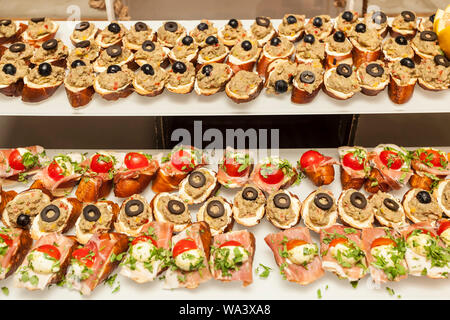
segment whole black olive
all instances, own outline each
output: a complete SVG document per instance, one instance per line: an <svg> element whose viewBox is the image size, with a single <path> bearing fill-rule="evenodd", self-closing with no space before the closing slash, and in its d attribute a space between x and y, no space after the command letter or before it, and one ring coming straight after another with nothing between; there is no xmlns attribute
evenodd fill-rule
<svg viewBox="0 0 450 320"><path fill-rule="evenodd" d="M303 71L300 75L300 81L303 83L311 84L312 83L315 81L315 74L313 72L309 71Z"/></svg>
<svg viewBox="0 0 450 320"><path fill-rule="evenodd" d="M239 25L238 21L235 19L231 19L228 21L228 25L233 28L236 29Z"/></svg>
<svg viewBox="0 0 450 320"><path fill-rule="evenodd" d="M297 20L295 16L291 15L290 15L286 18L286 22L289 24L293 24L297 22Z"/></svg>
<svg viewBox="0 0 450 320"><path fill-rule="evenodd" d="M120 71L121 71L121 67L117 65L112 65L107 68L107 73L112 74L116 73Z"/></svg>
<svg viewBox="0 0 450 320"><path fill-rule="evenodd" d="M218 200L212 200L207 204L206 211L209 216L213 218L217 218L222 217L225 213L225 209L223 203Z"/></svg>
<svg viewBox="0 0 450 320"><path fill-rule="evenodd" d="M169 32L176 32L178 29L178 24L175 22L171 21L164 23L164 29Z"/></svg>
<svg viewBox="0 0 450 320"><path fill-rule="evenodd" d="M426 191L419 191L416 196L416 199L420 202L418 203L426 204L431 203L432 200L431 197L430 193Z"/></svg>
<svg viewBox="0 0 450 320"><path fill-rule="evenodd" d="M308 34L304 36L303 40L306 44L307 43L313 44L315 42L315 38L314 35L310 34Z"/></svg>
<svg viewBox="0 0 450 320"><path fill-rule="evenodd" d="M435 18L435 14L432 14L429 18L430 21L434 23Z"/></svg>
<svg viewBox="0 0 450 320"><path fill-rule="evenodd" d="M406 45L408 44L407 40L404 36L400 35L395 38L395 42L400 45Z"/></svg>
<svg viewBox="0 0 450 320"><path fill-rule="evenodd" d="M48 63L43 63L39 65L38 70L39 75L44 76L49 76L51 74L52 70L52 66Z"/></svg>
<svg viewBox="0 0 450 320"><path fill-rule="evenodd" d="M350 65L343 63L341 64L339 64L336 70L337 74L343 76L347 78L351 76L352 74L352 68Z"/></svg>
<svg viewBox="0 0 450 320"><path fill-rule="evenodd" d="M79 23L75 26L75 30L79 31L83 31L88 29L90 27L90 23L86 21L84 21Z"/></svg>
<svg viewBox="0 0 450 320"><path fill-rule="evenodd" d="M9 49L11 52L15 52L15 53L24 51L26 47L24 43L17 42L17 43L12 44L9 48Z"/></svg>
<svg viewBox="0 0 450 320"><path fill-rule="evenodd" d="M402 18L403 16L404 21L408 22L413 21L417 18L416 17L414 13L410 11L402 11L401 14Z"/></svg>
<svg viewBox="0 0 450 320"><path fill-rule="evenodd" d="M142 70L144 74L152 76L155 74L154 69L150 64L145 64L141 66L141 70Z"/></svg>
<svg viewBox="0 0 450 320"><path fill-rule="evenodd" d="M172 68L173 72L178 73L182 73L186 72L187 68L185 64L184 63L180 61L176 61L172 66Z"/></svg>
<svg viewBox="0 0 450 320"><path fill-rule="evenodd" d="M85 40L80 42L79 41L76 45L75 43L75 47L80 48L88 48L91 44L89 40Z"/></svg>
<svg viewBox="0 0 450 320"><path fill-rule="evenodd" d="M353 192L350 196L350 201L353 206L357 208L362 210L362 209L366 208L367 204L367 200L365 196L362 193L358 192Z"/></svg>
<svg viewBox="0 0 450 320"><path fill-rule="evenodd" d="M270 44L270 45L275 46L277 46L281 44L281 39L277 37L275 37L271 39Z"/></svg>
<svg viewBox="0 0 450 320"><path fill-rule="evenodd" d="M414 69L415 65L414 61L410 58L402 58L400 62L402 66L404 66L412 69L413 67Z"/></svg>
<svg viewBox="0 0 450 320"><path fill-rule="evenodd" d="M8 63L3 66L2 71L6 74L11 75L15 75L17 70L15 66L13 64L9 63Z"/></svg>
<svg viewBox="0 0 450 320"><path fill-rule="evenodd" d="M443 55L436 55L433 59L436 65L441 65L445 67L449 67L450 65L450 61Z"/></svg>
<svg viewBox="0 0 450 320"><path fill-rule="evenodd" d="M182 44L187 46L191 45L194 41L192 37L187 35L188 36L183 37L182 40Z"/></svg>
<svg viewBox="0 0 450 320"><path fill-rule="evenodd" d="M210 76L212 71L213 67L212 65L205 65L202 69L201 73L207 75L205 76Z"/></svg>
<svg viewBox="0 0 450 320"><path fill-rule="evenodd" d="M55 39L51 39L46 41L42 44L42 48L45 50L51 50L56 49L58 45L58 41Z"/></svg>
<svg viewBox="0 0 450 320"><path fill-rule="evenodd" d="M198 24L197 27L198 30L201 31L207 30L209 27L207 23L202 22Z"/></svg>
<svg viewBox="0 0 450 320"><path fill-rule="evenodd" d="M366 72L373 77L381 77L384 73L384 68L380 65L376 63L369 63L366 68Z"/></svg>
<svg viewBox="0 0 450 320"><path fill-rule="evenodd" d="M319 28L323 25L323 21L321 17L315 17L313 20L313 25L318 28Z"/></svg>
<svg viewBox="0 0 450 320"><path fill-rule="evenodd" d="M432 31L424 31L420 33L420 39L423 41L427 41L432 42L437 40L437 34Z"/></svg>
<svg viewBox="0 0 450 320"><path fill-rule="evenodd" d="M155 45L152 41L148 40L147 40L142 43L142 49L147 52L151 52L155 50Z"/></svg>
<svg viewBox="0 0 450 320"><path fill-rule="evenodd" d="M260 26L267 27L270 25L270 20L268 18L264 17L263 17L259 16L261 17L256 17L255 22L256 20L256 24Z"/></svg>
<svg viewBox="0 0 450 320"><path fill-rule="evenodd" d="M339 42L341 43L345 41L345 35L342 31L338 31L333 34L333 38L335 42Z"/></svg>
<svg viewBox="0 0 450 320"><path fill-rule="evenodd" d="M107 54L111 57L117 57L121 55L122 54L122 50L121 46L117 45L115 45L108 47L106 50Z"/></svg>
<svg viewBox="0 0 450 320"><path fill-rule="evenodd" d="M124 210L126 215L130 217L134 217L139 215L140 214L144 211L144 205L142 201L135 199L131 200L129 200L126 204Z"/></svg>
<svg viewBox="0 0 450 320"><path fill-rule="evenodd" d="M209 45L214 45L218 44L218 40L217 37L213 36L208 36L205 41L206 44Z"/></svg>
<svg viewBox="0 0 450 320"><path fill-rule="evenodd" d="M24 214L20 214L17 218L17 225L21 227L25 227L29 225L31 221L31 219L29 215Z"/></svg>
<svg viewBox="0 0 450 320"><path fill-rule="evenodd" d="M73 61L71 64L71 68L75 68L79 66L86 66L86 63L83 61L78 59L78 60Z"/></svg>
<svg viewBox="0 0 450 320"><path fill-rule="evenodd" d="M288 83L284 80L277 80L274 87L276 92L281 93L287 92L288 88Z"/></svg>
<svg viewBox="0 0 450 320"><path fill-rule="evenodd" d="M120 25L117 23L113 23L109 24L107 29L111 32L115 34L116 34L120 33L121 29Z"/></svg>
<svg viewBox="0 0 450 320"><path fill-rule="evenodd" d="M352 12L350 11L344 11L342 15L342 19L348 22L351 22L352 21L354 16Z"/></svg>
<svg viewBox="0 0 450 320"><path fill-rule="evenodd" d="M148 25L143 22L136 22L134 26L135 30L135 31L140 32L149 30L148 29Z"/></svg>
<svg viewBox="0 0 450 320"><path fill-rule="evenodd" d="M380 25L386 22L387 21L387 17L385 13L380 11L377 11L373 13L372 17L372 21L376 24Z"/></svg>
<svg viewBox="0 0 450 320"><path fill-rule="evenodd" d="M355 27L355 31L359 33L365 33L366 31L366 25L363 23L358 23Z"/></svg>
<svg viewBox="0 0 450 320"><path fill-rule="evenodd" d="M11 24L13 22L9 19L3 19L1 20L0 21L0 25L7 26Z"/></svg>
<svg viewBox="0 0 450 320"><path fill-rule="evenodd" d="M34 23L37 23L45 21L45 17L35 17L37 18L33 18L29 19Z"/></svg>
<svg viewBox="0 0 450 320"><path fill-rule="evenodd" d="M245 40L241 43L241 47L246 51L248 51L252 49L252 45L250 41L246 40Z"/></svg>

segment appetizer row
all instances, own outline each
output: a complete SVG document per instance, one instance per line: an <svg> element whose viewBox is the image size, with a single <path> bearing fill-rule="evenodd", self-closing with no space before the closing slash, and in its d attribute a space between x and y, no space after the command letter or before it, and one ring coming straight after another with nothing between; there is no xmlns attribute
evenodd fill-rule
<svg viewBox="0 0 450 320"><path fill-rule="evenodd" d="M185 28L176 22L165 22L155 34L147 24L138 21L129 31L121 23L113 22L101 31L93 23L85 22L78 23L70 37L75 47L70 53L62 41L53 38L55 34L46 34L44 42L25 42L13 43L8 49L0 50L0 92L10 96L21 96L25 102L37 102L49 98L63 83L72 107L86 106L96 92L109 101L129 96L134 91L143 96L157 96L166 88L174 93L188 93L194 90L200 95L211 95L224 90L235 103L247 102L256 98L264 86L269 94L282 94L292 90L291 100L296 103L309 103L322 87L332 98L349 99L359 90L368 95L376 95L389 85L389 97L396 103L405 103L411 98L416 82L425 89L437 91L449 88L450 63L442 53L435 32L423 29L409 40L414 33L393 27L395 38L383 39L384 31L378 27L386 24L386 15L376 11L361 21L356 12L345 11L333 21L327 16L317 16L306 23L303 15L285 15L277 32L267 17L257 17L248 33L239 21L232 19L219 32L210 21L204 20L187 35ZM393 25L410 28L417 20L414 13L405 11L393 21ZM30 20L28 25L43 24L49 28L57 23L42 17L37 23ZM69 66L69 73L65 74L65 65ZM302 39L296 47L293 42Z"/></svg>

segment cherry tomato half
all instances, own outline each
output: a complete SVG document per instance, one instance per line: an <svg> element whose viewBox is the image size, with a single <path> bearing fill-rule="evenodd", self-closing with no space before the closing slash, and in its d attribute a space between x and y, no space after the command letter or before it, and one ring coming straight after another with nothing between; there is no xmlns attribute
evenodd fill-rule
<svg viewBox="0 0 450 320"><path fill-rule="evenodd" d="M221 244L219 247L220 248L228 246L242 246L242 245L239 241L231 240L229 241L227 241Z"/></svg>
<svg viewBox="0 0 450 320"><path fill-rule="evenodd" d="M301 246L309 243L303 240L295 239L291 239L293 240L289 240L286 244L286 248L288 251L296 247Z"/></svg>
<svg viewBox="0 0 450 320"><path fill-rule="evenodd" d="M300 163L301 168L304 169L309 166L319 164L324 158L324 156L320 153L314 150L310 150L306 152L301 156Z"/></svg>
<svg viewBox="0 0 450 320"><path fill-rule="evenodd" d="M360 160L354 153L350 152L346 154L345 155L342 161L344 166L347 167L348 167L354 170L363 170L364 168L364 161L361 161L361 164L360 161Z"/></svg>
<svg viewBox="0 0 450 320"><path fill-rule="evenodd" d="M0 234L0 238L2 238L3 242L9 247L11 246L13 242L11 238L8 235L4 234Z"/></svg>
<svg viewBox="0 0 450 320"><path fill-rule="evenodd" d="M344 238L336 238L332 240L329 245L329 248L333 247L339 244L346 244L348 243L348 239Z"/></svg>
<svg viewBox="0 0 450 320"><path fill-rule="evenodd" d="M55 245L43 245L39 247L34 250L41 252L42 252L57 260L59 260L61 256L60 252Z"/></svg>
<svg viewBox="0 0 450 320"><path fill-rule="evenodd" d="M450 220L445 220L441 222L438 229L437 234L440 236L443 232L449 228L450 228Z"/></svg>
<svg viewBox="0 0 450 320"><path fill-rule="evenodd" d="M443 163L447 162L444 156L439 153L438 151L430 149L429 149L422 152L419 157L420 160L427 165L430 164L434 167L443 167Z"/></svg>
<svg viewBox="0 0 450 320"><path fill-rule="evenodd" d="M193 170L194 169L196 164L194 156L191 153L181 149L172 154L171 158L171 162L172 164L177 170L185 172L189 172Z"/></svg>
<svg viewBox="0 0 450 320"><path fill-rule="evenodd" d="M403 159L399 156L397 152L390 150L385 150L381 152L379 156L382 163L387 167L394 170L397 170L401 168L403 164Z"/></svg>
<svg viewBox="0 0 450 320"><path fill-rule="evenodd" d="M150 164L148 158L144 155L140 153L135 152L131 152L126 154L124 162L127 168L130 169L137 169L146 167Z"/></svg>
<svg viewBox="0 0 450 320"><path fill-rule="evenodd" d="M59 165L56 161L52 161L49 166L48 169L48 174L53 180L57 181L61 180L64 176L64 171Z"/></svg>
<svg viewBox="0 0 450 320"><path fill-rule="evenodd" d="M20 150L14 149L9 156L8 161L10 167L15 170L24 170L25 168L25 167L22 162L22 156L19 151Z"/></svg>
<svg viewBox="0 0 450 320"><path fill-rule="evenodd" d="M244 176L247 172L249 168L250 167L248 167L243 170L239 172L239 168L242 166L233 158L227 158L226 160L225 158L224 164L225 170L228 175L232 177L239 177Z"/></svg>
<svg viewBox="0 0 450 320"><path fill-rule="evenodd" d="M144 242L148 242L146 241L151 240L152 244L156 247L157 247L157 244L155 240L150 236L144 235L142 235L137 237L132 241L132 245L136 245L137 243Z"/></svg>
<svg viewBox="0 0 450 320"><path fill-rule="evenodd" d="M96 256L95 252L86 247L82 247L84 248L80 248L73 251L72 256L75 259L83 263L85 266L89 268L93 265L95 261L97 256Z"/></svg>
<svg viewBox="0 0 450 320"><path fill-rule="evenodd" d="M372 242L371 247L372 248L379 246L388 245L392 245L395 247L397 246L396 242L393 240L389 238L385 237L381 237L376 239Z"/></svg>
<svg viewBox="0 0 450 320"><path fill-rule="evenodd" d="M185 238L187 239L183 239L177 242L173 248L173 257L175 258L179 255L185 252L190 250L197 249L197 246L195 242L192 238Z"/></svg>
<svg viewBox="0 0 450 320"><path fill-rule="evenodd" d="M284 175L283 171L273 164L266 164L261 166L259 172L258 172L260 177L262 181L268 184L276 184L282 181L284 177Z"/></svg>
<svg viewBox="0 0 450 320"><path fill-rule="evenodd" d="M90 169L95 172L98 173L108 173L111 168L113 167L113 163L112 159L108 156L100 154L97 154L92 157L90 165Z"/></svg>

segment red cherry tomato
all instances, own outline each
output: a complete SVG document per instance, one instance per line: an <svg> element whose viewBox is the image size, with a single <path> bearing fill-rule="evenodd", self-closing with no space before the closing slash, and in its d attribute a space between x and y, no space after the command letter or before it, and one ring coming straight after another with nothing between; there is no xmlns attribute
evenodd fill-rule
<svg viewBox="0 0 450 320"><path fill-rule="evenodd" d="M84 248L80 248L73 251L72 256L75 259L81 262L89 268L93 265L97 257L95 252L86 247L82 247Z"/></svg>
<svg viewBox="0 0 450 320"><path fill-rule="evenodd" d="M301 168L304 169L309 166L314 165L316 165L321 162L324 158L324 156L320 153L314 150L310 150L306 152L301 156L300 163Z"/></svg>
<svg viewBox="0 0 450 320"><path fill-rule="evenodd" d="M329 245L329 248L331 248L339 244L346 244L348 243L348 239L344 238L336 238L332 240Z"/></svg>
<svg viewBox="0 0 450 320"><path fill-rule="evenodd" d="M39 247L34 250L41 252L42 252L57 260L59 260L61 256L60 252L59 251L56 246L52 245L43 245Z"/></svg>
<svg viewBox="0 0 450 320"><path fill-rule="evenodd" d="M379 156L382 163L387 167L394 170L397 170L401 168L403 164L403 159L399 156L397 152L389 150L385 150L381 152Z"/></svg>
<svg viewBox="0 0 450 320"><path fill-rule="evenodd" d="M286 248L288 251L296 247L301 246L309 243L303 240L295 239L291 239L293 240L289 240L286 244Z"/></svg>
<svg viewBox="0 0 450 320"><path fill-rule="evenodd" d="M8 161L10 167L15 170L25 170L25 167L22 162L22 157L20 153L16 148L9 156Z"/></svg>
<svg viewBox="0 0 450 320"><path fill-rule="evenodd" d="M450 220L445 220L441 222L438 229L437 234L440 236L443 232L449 228L450 228Z"/></svg>
<svg viewBox="0 0 450 320"><path fill-rule="evenodd" d="M342 161L344 166L347 167L348 167L354 170L363 170L364 168L364 162L363 160L360 164L358 157L356 157L354 153L350 152L344 156Z"/></svg>
<svg viewBox="0 0 450 320"><path fill-rule="evenodd" d="M423 228L418 228L414 230L409 233L406 238L410 238L408 237L411 236L412 233L416 230L421 230L423 234L427 234L434 238L436 238L436 235L430 231Z"/></svg>
<svg viewBox="0 0 450 320"><path fill-rule="evenodd" d="M188 152L181 149L172 154L171 158L171 162L174 167L179 171L188 172L192 171L195 167L195 159L192 155L192 154Z"/></svg>
<svg viewBox="0 0 450 320"><path fill-rule="evenodd" d="M131 152L126 154L124 163L128 169L137 169L146 167L149 165L149 161L146 156L140 153L135 152Z"/></svg>
<svg viewBox="0 0 450 320"><path fill-rule="evenodd" d="M443 167L443 163L447 162L444 156L439 153L438 151L430 149L428 149L421 153L419 157L421 161L428 165L429 164L430 164L434 167Z"/></svg>
<svg viewBox="0 0 450 320"><path fill-rule="evenodd" d="M56 161L52 161L48 168L48 174L53 180L58 181L64 177L64 171L59 165Z"/></svg>
<svg viewBox="0 0 450 320"><path fill-rule="evenodd" d="M108 173L111 168L113 167L113 163L112 159L108 156L100 154L95 154L92 158L90 165L90 169L95 172L98 173Z"/></svg>
<svg viewBox="0 0 450 320"><path fill-rule="evenodd" d="M239 242L234 240L229 240L231 241L227 241L221 244L219 247L220 248L227 246L241 246L243 245Z"/></svg>
<svg viewBox="0 0 450 320"><path fill-rule="evenodd" d="M267 164L262 166L261 167L258 173L262 181L268 184L276 184L282 181L284 177L284 172L275 165L271 164Z"/></svg>
<svg viewBox="0 0 450 320"><path fill-rule="evenodd" d="M3 242L9 247L11 246L13 242L11 238L8 235L4 234L0 234L0 238L2 238Z"/></svg>
<svg viewBox="0 0 450 320"><path fill-rule="evenodd" d="M241 164L237 163L234 158L227 158L226 160L225 158L224 164L225 170L228 175L232 177L239 177L244 176L247 172L249 168L249 167L246 168L240 172L239 171L240 166L241 168Z"/></svg>
<svg viewBox="0 0 450 320"><path fill-rule="evenodd" d="M156 247L157 247L157 244L155 240L150 236L144 235L142 235L137 237L132 241L132 245L136 245L137 243L144 242L148 242L146 241L151 240L152 244Z"/></svg>
<svg viewBox="0 0 450 320"><path fill-rule="evenodd" d="M382 237L374 240L371 245L371 249L378 246L388 245L392 245L395 247L397 246L396 242L390 238Z"/></svg>
<svg viewBox="0 0 450 320"><path fill-rule="evenodd" d="M195 242L192 238L185 238L187 239L183 239L177 242L173 248L173 257L175 258L179 255L185 252L190 250L197 249L197 246Z"/></svg>

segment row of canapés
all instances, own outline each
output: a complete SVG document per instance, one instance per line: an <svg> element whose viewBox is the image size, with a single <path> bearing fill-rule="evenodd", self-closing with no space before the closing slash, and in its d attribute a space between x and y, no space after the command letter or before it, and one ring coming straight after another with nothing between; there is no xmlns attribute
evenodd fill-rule
<svg viewBox="0 0 450 320"><path fill-rule="evenodd" d="M332 98L349 99L359 90L368 95L376 95L389 85L389 96L395 103L405 103L411 98L416 82L427 90L443 90L448 88L450 79L449 61L442 53L435 33L431 30L433 17L418 20L413 12L405 11L393 20L390 29L393 37L382 41L388 30L386 16L381 12L373 12L360 19L356 12L345 11L334 20L324 15L312 18L306 24L304 15L285 15L277 31L267 17L257 17L248 31L244 29L241 22L232 18L220 31L209 21L203 20L187 35L186 29L176 22L166 22L155 33L146 23L138 22L128 30L121 23L113 22L101 31L93 23L85 22L78 23L70 37L75 47L71 52L62 41L54 39L59 25L47 18L31 19L26 26L10 20L0 20L0 35L4 35L3 42L21 40L0 51L3 56L0 63L0 91L9 96L21 96L25 102L37 102L47 99L64 83L69 100L73 107L80 107L88 104L96 92L109 101L129 96L133 91L145 96L160 95L165 88L176 93L188 93L194 90L201 95L211 95L223 90L235 102L247 102L257 97L264 86L269 94L282 94L292 90L291 101L298 103L311 102L322 87ZM293 43L301 38L298 46ZM67 64L70 72L65 74Z"/></svg>

